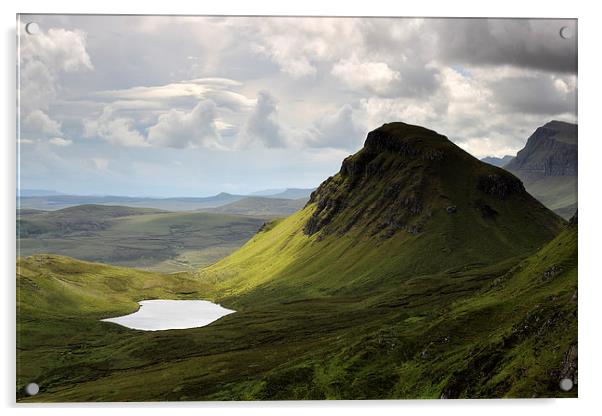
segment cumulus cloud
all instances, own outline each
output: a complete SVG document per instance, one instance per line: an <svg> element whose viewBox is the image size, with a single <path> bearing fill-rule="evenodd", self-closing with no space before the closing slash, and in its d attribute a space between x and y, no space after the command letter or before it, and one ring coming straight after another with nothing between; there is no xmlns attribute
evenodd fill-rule
<svg viewBox="0 0 602 416"><path fill-rule="evenodd" d="M102 112L98 118L85 119L83 123L84 129L84 136L89 138L98 137L113 145L119 145L129 147L145 147L149 145L143 135L137 130L133 119L124 117L119 114L120 106L108 105L104 107Z"/></svg>
<svg viewBox="0 0 602 416"><path fill-rule="evenodd" d="M35 110L27 114L23 119L22 125L21 127L24 132L44 136L61 135L61 128L60 123L50 118L47 114L40 110Z"/></svg>
<svg viewBox="0 0 602 416"><path fill-rule="evenodd" d="M73 143L72 140L62 138L58 137L54 137L56 138L51 138L49 141L50 144L57 146L63 147L71 145Z"/></svg>
<svg viewBox="0 0 602 416"><path fill-rule="evenodd" d="M351 88L361 88L379 94L387 93L390 88L392 83L400 80L400 73L391 69L386 62L360 62L355 56L353 58L339 61L333 67L331 73L335 76L339 78Z"/></svg>
<svg viewBox="0 0 602 416"><path fill-rule="evenodd" d="M46 30L37 37L21 35L21 143L58 151L51 139L93 138L93 145L80 147L75 139L68 152L60 152L66 166L85 159L93 168L92 157L107 160L105 167L150 166L147 155L168 152L184 162L192 147L204 149L196 154L209 154L253 166L249 152L270 159L271 155L312 153L305 168L314 172L318 155L327 155L320 166L335 166L315 174L319 176L338 169L339 156L359 150L367 132L390 121L405 121L437 130L477 156L501 155L519 150L534 129L552 119L576 120L576 39L567 40L559 37L560 26L576 27L576 21L533 19L264 18L228 17L91 17L36 15L36 19ZM42 153L23 153L33 167ZM275 161L262 163L266 170L275 169ZM123 154L123 162L111 164L111 160ZM217 177L229 175L216 166ZM246 178L228 178L231 184Z"/></svg>
<svg viewBox="0 0 602 416"><path fill-rule="evenodd" d="M93 69L92 62L86 50L86 36L84 32L77 30L69 30L58 28L51 28L35 35L27 35L22 23L19 28L20 34L20 68L19 66L21 107L22 112L27 113L39 109L46 109L51 100L56 97L58 76L62 73L67 73Z"/></svg>
<svg viewBox="0 0 602 416"><path fill-rule="evenodd" d="M211 100L205 100L200 102L189 112L172 110L167 113L160 115L157 123L148 129L148 143L155 146L178 148L194 147L201 146L211 148L218 148L222 147L219 142L220 137L215 124L216 112L216 106Z"/></svg>
<svg viewBox="0 0 602 416"><path fill-rule="evenodd" d="M260 23L247 19L242 27L253 39L254 51L268 57L279 66L282 71L294 78L313 77L317 74L320 63L329 61L344 54L350 43L361 43L361 35L356 29L357 19L319 18L298 19L294 18L269 18Z"/></svg>
<svg viewBox="0 0 602 416"><path fill-rule="evenodd" d="M267 91L259 91L257 98L257 102L252 112L246 121L242 129L238 145L240 147L248 147L254 144L260 144L269 148L285 147L288 143L285 130L278 121L277 116L277 103L275 98Z"/></svg>
<svg viewBox="0 0 602 416"><path fill-rule="evenodd" d="M325 147L345 149L352 151L358 148L361 144L366 133L366 129L355 120L352 108L348 103L332 114L326 114L317 120L312 131L313 134L309 137L305 145L318 148Z"/></svg>
<svg viewBox="0 0 602 416"><path fill-rule="evenodd" d="M62 136L61 123L50 117L48 111L52 102L56 100L58 91L60 87L58 79L61 74L94 69L86 49L86 34L78 30L73 31L59 28L51 28L35 35L27 35L23 24L19 24L20 39L19 84L19 104L22 120L20 134L29 138ZM56 137L50 140L51 144L63 146L71 144L70 140Z"/></svg>

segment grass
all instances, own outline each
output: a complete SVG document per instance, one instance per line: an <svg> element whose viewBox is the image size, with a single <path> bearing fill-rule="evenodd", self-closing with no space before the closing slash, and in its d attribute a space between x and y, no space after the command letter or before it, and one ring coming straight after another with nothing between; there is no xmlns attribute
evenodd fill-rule
<svg viewBox="0 0 602 416"><path fill-rule="evenodd" d="M324 399L476 397L574 397L578 391L563 393L556 388L564 355L576 341L576 230L568 230L530 257L518 263L511 259L497 264L406 279L378 294L343 294L322 298L309 298L284 301L280 298L246 304L233 313L204 328L155 332L133 331L98 320L136 310L135 300L154 298L217 298L211 285L187 274L161 275L86 263L59 257L32 257L19 262L19 314L18 387L34 380L41 384L42 394L28 399L20 393L20 401L67 401ZM552 263L560 271L551 279L543 278ZM37 292L60 294L60 298L33 297Z"/></svg>
<svg viewBox="0 0 602 416"><path fill-rule="evenodd" d="M526 189L534 196L550 209L567 219L573 216L576 211L577 199L577 176L547 176L532 180L527 180L525 183Z"/></svg>
<svg viewBox="0 0 602 416"><path fill-rule="evenodd" d="M256 400L526 397L575 397L578 391L560 392L557 385L562 377L575 378L577 330L577 226L568 226L516 184L516 178L500 169L483 164L428 130L398 124L385 126L361 152L345 160L341 172L323 183L304 210L267 224L238 251L203 269L166 275L93 264L56 256L36 256L18 259L18 401ZM155 297L209 299L237 311L203 328L150 332L126 329L99 319L136 310L136 301ZM147 220L152 214L120 226L129 233L138 228L160 233L166 222ZM41 386L41 394L25 398L21 387L33 380Z"/></svg>
<svg viewBox="0 0 602 416"><path fill-rule="evenodd" d="M27 211L20 215L18 226L20 255L25 256L37 253L52 253L81 259L163 272L171 272L196 269L212 263L234 251L256 232L263 222L262 218L202 212L166 212L150 209L97 206L93 205L68 208L57 211Z"/></svg>

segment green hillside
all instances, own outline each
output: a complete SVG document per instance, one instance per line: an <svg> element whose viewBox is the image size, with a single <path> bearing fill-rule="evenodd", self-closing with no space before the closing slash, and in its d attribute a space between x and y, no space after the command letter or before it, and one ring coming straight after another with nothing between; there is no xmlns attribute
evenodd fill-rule
<svg viewBox="0 0 602 416"><path fill-rule="evenodd" d="M201 277L212 281L225 298L251 292L263 293L260 298L272 299L275 295L282 298L329 295L357 291L385 291L407 278L463 267L483 266L517 256L526 256L554 236L560 228L562 221L526 192L519 180L504 170L481 162L459 148L446 138L430 130L401 123L392 123L370 133L363 150L345 160L339 173L325 181L313 194L305 209L283 220L272 223L233 255L200 272ZM257 296L236 298L235 303L256 302Z"/></svg>
<svg viewBox="0 0 602 416"><path fill-rule="evenodd" d="M514 175L476 160L434 131L394 122L370 133L362 150L344 161L340 172L320 185L302 211L265 225L251 240L230 256L197 272L166 275L138 272L52 256L35 256L18 260L18 388L33 380L41 385L41 394L28 398L19 393L19 401L83 401L347 399L495 397L576 397L577 389L562 393L557 386L562 377L576 380L577 340L577 219L568 225L527 193ZM237 311L203 328L150 332L127 329L98 320L136 309L135 301L152 298L211 299Z"/></svg>

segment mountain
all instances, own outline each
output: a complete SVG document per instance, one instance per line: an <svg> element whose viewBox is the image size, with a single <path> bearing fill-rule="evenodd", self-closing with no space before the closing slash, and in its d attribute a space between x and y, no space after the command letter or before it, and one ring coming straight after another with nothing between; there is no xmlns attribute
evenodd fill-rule
<svg viewBox="0 0 602 416"><path fill-rule="evenodd" d="M363 149L344 160L339 173L323 182L313 194L303 210L266 228L270 232L260 232L236 253L202 272L222 275L224 290L231 291L237 287L268 292L276 285L290 289L290 296L303 296L306 287L328 293L354 290L355 286L378 287L382 285L383 275L390 274L396 277L386 280L387 284L413 276L432 273L469 264L489 264L531 252L557 233L563 221L526 192L521 182L505 170L483 163L458 147L445 137L427 129L402 123L391 123L369 133Z"/></svg>
<svg viewBox="0 0 602 416"><path fill-rule="evenodd" d="M281 192L267 196L271 198L290 199L297 199L308 198L315 189L316 188L288 188Z"/></svg>
<svg viewBox="0 0 602 416"><path fill-rule="evenodd" d="M324 181L301 211L266 224L243 247L217 263L190 273L150 275L56 256L36 256L19 259L17 283L20 291L17 329L20 342L17 358L19 401L275 400L527 397L577 397L577 387L566 393L557 388L561 378L576 380L577 356L577 219L568 224L527 193L519 179L504 170L479 161L436 132L403 123L389 123L369 133L363 149L344 160L340 172ZM177 299L198 298L209 299L237 311L203 328L147 333L129 330L98 320L137 310L136 300L151 298ZM46 389L29 399L20 390L32 378Z"/></svg>
<svg viewBox="0 0 602 416"><path fill-rule="evenodd" d="M528 139L524 148L518 152L516 157L504 167L522 180L527 190L549 208L566 218L572 217L577 208L578 134L578 125L559 121L552 121L538 128Z"/></svg>
<svg viewBox="0 0 602 416"><path fill-rule="evenodd" d="M287 189L283 188L280 188L276 189L267 189L251 193L250 196L269 196L284 192Z"/></svg>
<svg viewBox="0 0 602 416"><path fill-rule="evenodd" d="M183 197L161 198L117 196L89 196L67 195L29 196L21 196L18 201L20 207L24 208L48 210L55 210L78 205L116 205L145 208L151 208L172 211L178 211L195 210L220 206L242 199L245 196L226 193L220 193L214 196L204 197Z"/></svg>
<svg viewBox="0 0 602 416"><path fill-rule="evenodd" d="M314 188L288 188L284 189L268 189L251 193L250 196L259 196L271 198L288 199L294 199L309 198L310 194L316 189Z"/></svg>
<svg viewBox="0 0 602 416"><path fill-rule="evenodd" d="M215 208L204 209L204 211L217 213L252 216L266 218L280 217L289 215L303 208L308 199L307 198L295 199L288 199L269 197L262 197L255 196L251 197L246 197L237 201Z"/></svg>
<svg viewBox="0 0 602 416"><path fill-rule="evenodd" d="M506 155L502 157L502 158L490 156L491 157L487 157L480 159L480 160L491 165L499 167L503 167L512 160L513 160L514 156Z"/></svg>

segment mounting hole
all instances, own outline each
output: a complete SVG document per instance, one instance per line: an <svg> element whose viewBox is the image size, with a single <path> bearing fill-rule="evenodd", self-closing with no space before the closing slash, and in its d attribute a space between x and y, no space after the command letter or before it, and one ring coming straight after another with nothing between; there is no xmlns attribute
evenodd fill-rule
<svg viewBox="0 0 602 416"><path fill-rule="evenodd" d="M573 36L573 29L567 26L563 26L560 30L559 32L560 36L564 39L571 39Z"/></svg>
<svg viewBox="0 0 602 416"><path fill-rule="evenodd" d="M25 386L25 393L30 396L34 396L34 395L38 394L40 389L38 384L36 383L30 383Z"/></svg>
<svg viewBox="0 0 602 416"><path fill-rule="evenodd" d="M560 389L567 392L571 390L573 387L573 382L571 379L567 378L563 378L560 382L559 385Z"/></svg>
<svg viewBox="0 0 602 416"><path fill-rule="evenodd" d="M31 35L35 35L40 33L40 28L38 24L34 22L29 22L31 23L27 23L25 27L26 32Z"/></svg>

